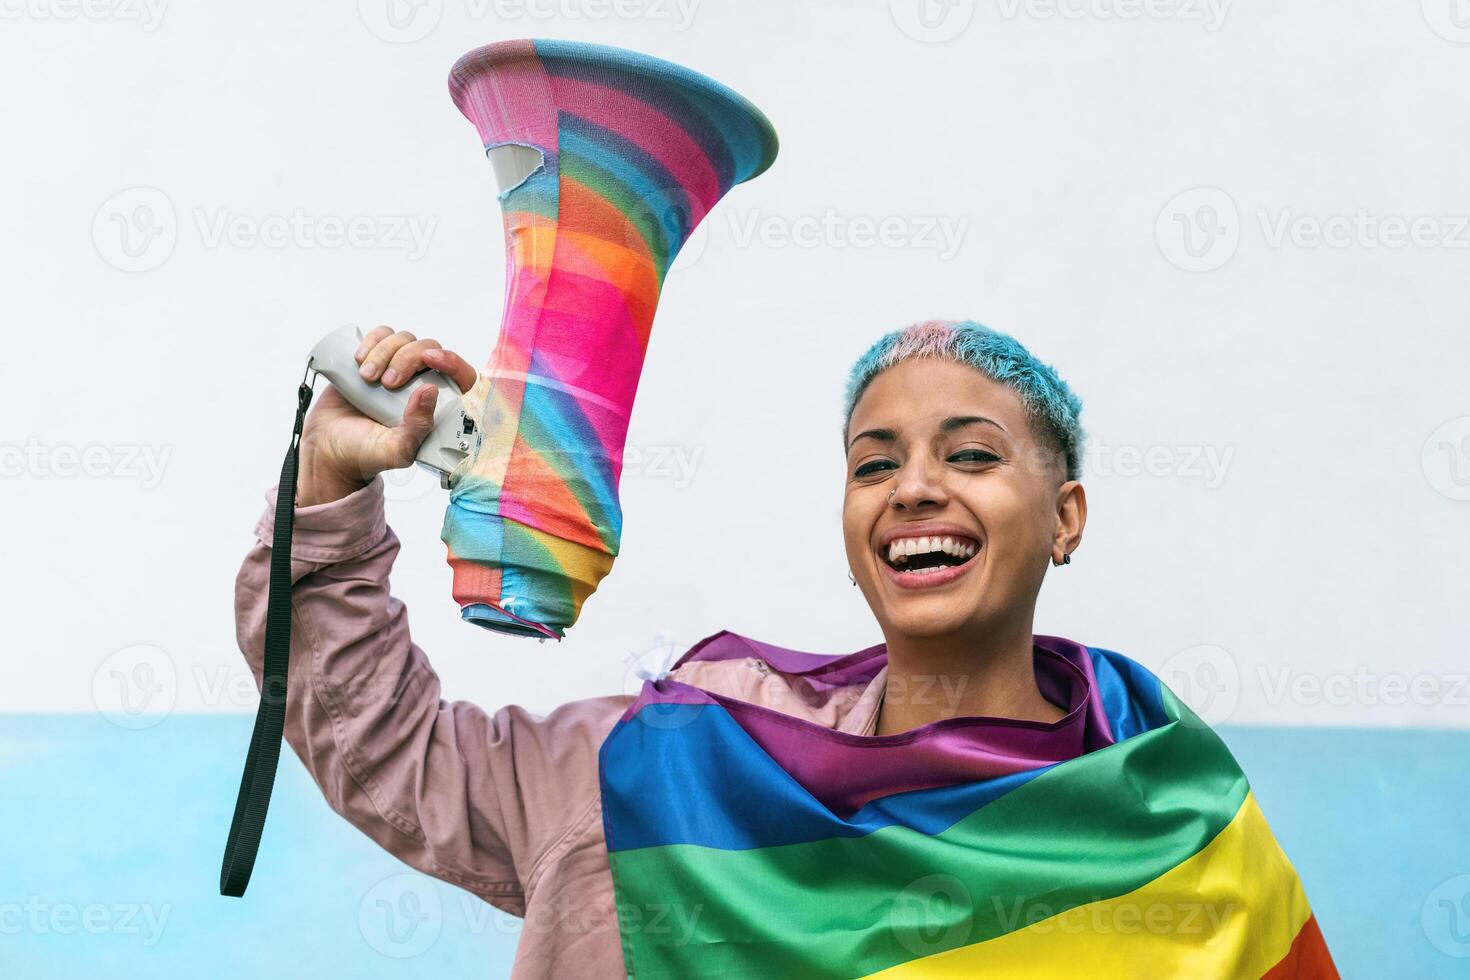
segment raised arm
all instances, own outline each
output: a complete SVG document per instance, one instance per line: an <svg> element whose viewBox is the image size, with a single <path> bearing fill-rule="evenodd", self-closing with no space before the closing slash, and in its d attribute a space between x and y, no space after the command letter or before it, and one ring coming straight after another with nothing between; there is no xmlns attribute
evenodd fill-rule
<svg viewBox="0 0 1470 980"><path fill-rule="evenodd" d="M320 425L323 414L353 410L330 389L323 393L302 441L302 475L292 549L292 629L285 737L336 812L411 867L465 888L504 910L521 915L541 856L597 803L596 749L623 706L618 698L573 702L541 718L514 704L489 714L471 702L442 700L439 679L424 653L410 638L406 607L389 592L389 574L400 544L386 522L380 464L372 459L350 473L317 452L331 433ZM275 493L273 487L236 580L236 624L239 647L261 687ZM399 438L410 461L417 445L411 437L373 436L386 445ZM355 444L337 434L336 449ZM370 449L359 447L357 459L364 460Z"/></svg>
<svg viewBox="0 0 1470 980"><path fill-rule="evenodd" d="M381 478L337 501L298 509L292 553L292 635L285 737L335 811L410 866L464 887L498 906L520 915L522 895L515 857L527 849L527 823L518 803L518 773L511 733L520 719L512 706L491 717L472 703L442 701L438 677L409 635L405 606L389 594L388 574L400 545L384 519ZM256 539L236 576L236 639L260 687L261 681L274 502L256 525Z"/></svg>

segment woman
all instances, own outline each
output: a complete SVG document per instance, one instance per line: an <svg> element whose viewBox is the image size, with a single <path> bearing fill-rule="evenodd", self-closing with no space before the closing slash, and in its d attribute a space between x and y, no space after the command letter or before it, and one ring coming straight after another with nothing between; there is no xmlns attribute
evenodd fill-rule
<svg viewBox="0 0 1470 980"><path fill-rule="evenodd" d="M1223 743L1148 672L1120 654L1032 632L1036 599L1048 566L1070 565L1086 524L1078 397L1015 339L970 322L928 322L882 336L853 367L846 391L843 531L851 579L870 604L885 642L840 658L799 653L722 631L704 639L642 693L574 701L540 718L513 704L490 714L467 702L441 700L438 680L387 585L398 542L384 520L382 470L409 464L432 419L432 388L414 399L401 426L389 430L360 416L329 388L304 429L293 563L294 650L285 736L337 812L400 859L525 919L514 976L1065 976L1080 968L1100 977L1337 976L1300 885ZM380 326L358 352L363 377L395 389L427 366L470 388L476 370L437 343ZM240 646L260 681L274 491L236 590Z"/></svg>

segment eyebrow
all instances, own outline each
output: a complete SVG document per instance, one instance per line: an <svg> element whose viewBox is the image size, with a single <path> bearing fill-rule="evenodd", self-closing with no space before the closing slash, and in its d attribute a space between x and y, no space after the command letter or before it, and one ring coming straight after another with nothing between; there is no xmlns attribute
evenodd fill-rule
<svg viewBox="0 0 1470 980"><path fill-rule="evenodd" d="M951 416L946 418L940 427L942 432L947 433L966 426L978 424L990 425L1004 433L1008 431L999 423L987 417L981 416ZM878 428L863 431L852 438L847 447L849 451L858 440L865 437L873 438L879 441L890 442L896 440L897 434L895 430L886 428Z"/></svg>

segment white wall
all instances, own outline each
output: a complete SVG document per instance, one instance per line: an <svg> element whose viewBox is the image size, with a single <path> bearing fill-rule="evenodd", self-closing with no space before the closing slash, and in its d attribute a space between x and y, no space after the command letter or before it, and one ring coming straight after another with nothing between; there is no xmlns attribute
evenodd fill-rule
<svg viewBox="0 0 1470 980"><path fill-rule="evenodd" d="M394 481L389 519L405 543L393 583L452 697L545 708L628 684L622 653L732 629L795 648L844 653L880 639L859 593L847 585L838 516L843 474L837 415L847 366L881 332L924 317L972 317L1014 334L1060 370L1086 400L1090 524L1073 565L1051 571L1036 628L1128 653L1159 670L1217 721L1386 726L1470 724L1465 593L1470 577L1470 196L1470 13L1462 0L1416 3L974 2L783 3L724 0L429 0L318 4L103 0L0 0L0 183L3 355L6 631L0 711L123 711L119 676L158 710L254 711L255 696L233 641L232 580L279 464L306 349L340 322L389 323L434 336L481 364L492 346L503 284L494 186L472 130L446 96L446 69L466 49L511 36L554 36L618 44L686 63L733 85L768 111L783 141L775 167L722 202L667 285L630 433L622 556L561 646L495 637L459 621L438 536L444 497L427 476ZM316 230L282 247L248 237L298 215ZM373 242L336 246L319 223L360 217ZM1329 246L1309 237L1321 225L1348 236ZM125 253L119 222L131 222L138 255ZM890 242L864 240L887 218Z"/></svg>

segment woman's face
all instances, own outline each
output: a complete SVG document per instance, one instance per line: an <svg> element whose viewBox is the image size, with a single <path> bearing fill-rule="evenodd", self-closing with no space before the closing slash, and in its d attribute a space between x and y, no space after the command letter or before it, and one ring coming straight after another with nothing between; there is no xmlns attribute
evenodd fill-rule
<svg viewBox="0 0 1470 980"><path fill-rule="evenodd" d="M1077 481L1064 482L1066 462L1034 439L1019 395L972 367L938 358L920 357L901 362L876 376L856 404L849 426L843 523L846 552L853 574L886 635L933 636L984 629L1023 615L1028 623L1048 562L1076 548L1085 518L1085 497Z"/></svg>

